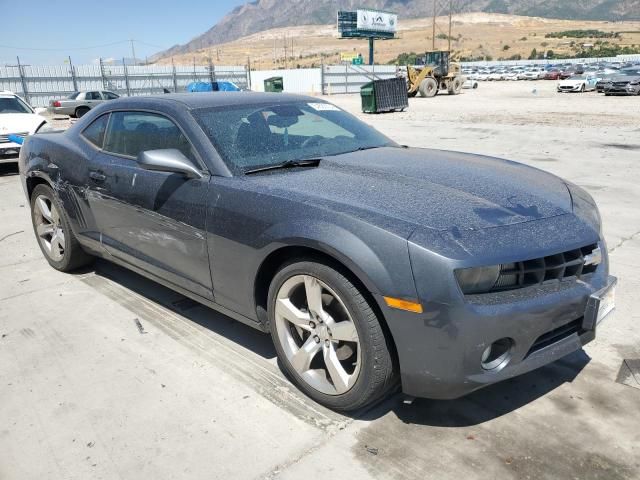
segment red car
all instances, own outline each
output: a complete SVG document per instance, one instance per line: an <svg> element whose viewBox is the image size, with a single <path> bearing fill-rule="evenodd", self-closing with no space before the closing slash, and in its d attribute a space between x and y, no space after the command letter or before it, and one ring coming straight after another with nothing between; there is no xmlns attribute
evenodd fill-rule
<svg viewBox="0 0 640 480"><path fill-rule="evenodd" d="M544 77L545 80L559 80L561 71L554 69L552 70L547 71Z"/></svg>
<svg viewBox="0 0 640 480"><path fill-rule="evenodd" d="M575 75L580 75L584 73L584 68L580 65L576 65L578 66L573 66L563 70L559 73L559 79L563 80L571 77Z"/></svg>

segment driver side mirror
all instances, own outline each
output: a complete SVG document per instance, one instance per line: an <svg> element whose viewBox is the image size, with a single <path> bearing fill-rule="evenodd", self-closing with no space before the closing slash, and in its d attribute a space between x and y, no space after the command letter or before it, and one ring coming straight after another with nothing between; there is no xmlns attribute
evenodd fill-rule
<svg viewBox="0 0 640 480"><path fill-rule="evenodd" d="M183 153L177 149L160 149L158 150L149 150L138 153L137 161L141 168L152 171L157 171L181 174L188 178L202 178L202 174L198 169L194 167L191 161L185 157Z"/></svg>

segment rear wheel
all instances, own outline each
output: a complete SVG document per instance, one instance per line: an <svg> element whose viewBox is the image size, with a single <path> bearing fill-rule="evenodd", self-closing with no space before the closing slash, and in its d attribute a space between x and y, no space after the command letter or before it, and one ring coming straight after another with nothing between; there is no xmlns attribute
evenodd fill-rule
<svg viewBox="0 0 640 480"><path fill-rule="evenodd" d="M32 223L41 251L51 266L57 270L67 272L88 264L94 259L84 251L75 237L65 213L53 190L47 185L41 184L36 186L32 193L31 200Z"/></svg>
<svg viewBox="0 0 640 480"><path fill-rule="evenodd" d="M420 84L419 89L420 94L422 97L431 98L437 95L438 89L438 82L434 78L428 77L423 80Z"/></svg>
<svg viewBox="0 0 640 480"><path fill-rule="evenodd" d="M391 353L392 349L377 317L366 299L358 289L345 275L327 265L310 261L298 261L285 266L274 276L269 291L269 320L271 333L281 366L298 388L317 402L335 410L348 411L359 409L380 399L396 385L396 371Z"/></svg>
<svg viewBox="0 0 640 480"><path fill-rule="evenodd" d="M75 115L73 115L77 118L80 118L90 111L88 107L78 107L75 111Z"/></svg>

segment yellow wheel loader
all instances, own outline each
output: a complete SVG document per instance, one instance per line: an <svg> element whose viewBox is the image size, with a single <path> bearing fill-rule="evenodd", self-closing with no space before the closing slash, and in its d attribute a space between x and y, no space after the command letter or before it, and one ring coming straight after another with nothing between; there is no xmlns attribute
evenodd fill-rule
<svg viewBox="0 0 640 480"><path fill-rule="evenodd" d="M419 92L422 97L434 97L441 90L445 90L451 95L457 95L462 89L464 79L461 74L461 68L459 63L450 61L450 52L446 51L434 51L426 53L422 60L423 65L419 66L407 66L408 97L415 97Z"/></svg>

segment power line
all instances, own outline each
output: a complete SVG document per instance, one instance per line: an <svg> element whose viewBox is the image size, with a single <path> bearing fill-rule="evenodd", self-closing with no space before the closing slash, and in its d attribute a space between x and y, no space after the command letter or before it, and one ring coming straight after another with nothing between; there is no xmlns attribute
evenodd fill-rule
<svg viewBox="0 0 640 480"><path fill-rule="evenodd" d="M128 40L123 40L100 45L77 47L51 48L42 48L20 47L8 45L0 44L0 48L29 51L59 51L82 50L87 50L103 48L132 42L136 42L143 45L164 50L166 50L166 47L160 46L137 40L127 39Z"/></svg>

